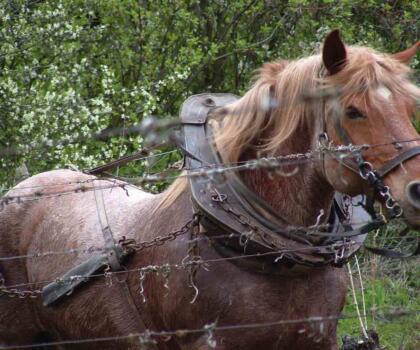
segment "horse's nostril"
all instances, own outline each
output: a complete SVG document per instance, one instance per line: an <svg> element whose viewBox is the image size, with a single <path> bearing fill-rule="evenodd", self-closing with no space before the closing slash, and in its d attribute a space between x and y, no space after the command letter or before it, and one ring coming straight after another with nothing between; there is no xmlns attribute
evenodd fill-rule
<svg viewBox="0 0 420 350"><path fill-rule="evenodd" d="M411 181L406 187L406 192L409 202L415 207L420 209L420 181Z"/></svg>

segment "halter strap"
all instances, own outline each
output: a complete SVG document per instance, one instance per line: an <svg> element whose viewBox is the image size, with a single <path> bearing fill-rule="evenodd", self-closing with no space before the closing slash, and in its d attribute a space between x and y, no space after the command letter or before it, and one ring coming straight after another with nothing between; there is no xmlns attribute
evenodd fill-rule
<svg viewBox="0 0 420 350"><path fill-rule="evenodd" d="M380 169L376 170L377 174L382 178L385 176L397 167L406 161L414 157L415 156L420 154L420 146L416 146L416 147L411 148L399 154L394 158L381 167Z"/></svg>
<svg viewBox="0 0 420 350"><path fill-rule="evenodd" d="M395 157L386 163L379 169L375 171L378 177L382 179L397 167L415 156L420 154L420 146L416 146L400 153ZM334 113L334 124L336 131L343 142L347 145L352 144L351 138L343 127L341 123L340 113ZM360 166L364 161L362 154L359 151L356 155L356 160L344 160L342 163L347 167L355 172L359 172Z"/></svg>

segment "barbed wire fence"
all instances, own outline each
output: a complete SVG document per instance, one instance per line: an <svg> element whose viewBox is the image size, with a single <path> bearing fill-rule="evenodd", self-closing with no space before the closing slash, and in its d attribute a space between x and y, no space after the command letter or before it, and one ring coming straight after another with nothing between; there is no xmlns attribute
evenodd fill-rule
<svg viewBox="0 0 420 350"><path fill-rule="evenodd" d="M191 169L183 169L184 173L178 175L168 174L151 175L132 178L139 183L166 180L172 180L178 177L200 177L207 181L212 181L215 175L220 175L233 171L243 171L257 169L265 169L271 171L290 165L299 165L319 159L321 154L328 154L342 158L354 156L355 152L392 145L396 142L375 145L347 146L331 147L327 149L319 149L302 154L295 154L276 157L265 157L216 167L210 166ZM179 263L156 265L150 265L124 271L108 271L88 276L77 275L66 278L57 278L50 280L6 285L4 281L0 281L0 292L10 297L27 298L38 298L42 293L41 289L32 289L54 282L61 284L71 283L75 280L81 280L85 282L91 279L103 278L105 285L112 285L114 277L118 275L134 273L139 276L141 296L146 303L144 281L149 274L156 274L161 276L163 285L170 290L169 279L171 273L182 270L187 271L193 266L199 266L209 270L212 265L219 262L252 258L262 254L206 260L190 260ZM161 336L176 337L200 333L207 334L209 344L215 344L213 337L214 332L231 331L240 331L245 329L280 326L301 323L320 323L333 320L356 318L361 314L325 317L312 317L296 320L281 320L273 322L238 325L227 325L219 326L212 324L194 329L182 329L171 331L147 331L142 333L110 337L68 340L56 342L12 346L17 349L37 346L49 346L106 342L136 339L141 343L157 342ZM23 191L31 193L20 195L5 195L0 200L0 207L3 208L8 205L19 205L26 202L70 195L82 194L96 189L103 190L117 188L127 191L127 187L132 185L113 179L102 179L91 176L88 180L66 182L35 186L22 186L15 189L9 188L13 193ZM10 261L29 258L38 258L68 254L91 254L104 251L104 247L89 247L85 249L74 249L59 251L34 252L24 255L0 257L0 261ZM386 311L381 314L385 317L390 317L394 320L406 316L416 315L418 310L403 310L398 306L395 311ZM175 126L174 122L159 122L154 127L158 129L165 129L168 125ZM145 132L145 127L136 126L129 130L136 132ZM286 253L292 250L279 250L265 255L277 255ZM100 181L108 183L107 185L93 186L94 181ZM54 191L54 187L73 187L75 188L63 190ZM398 140L398 143L418 141L418 138L408 140ZM159 153L144 157L144 159L159 157ZM327 225L317 225L315 229L325 229ZM138 242L145 245L154 246L153 242ZM394 236L393 239L402 240L406 237ZM114 131L108 135L100 135L104 138L114 135ZM221 235L212 238L224 238L230 235ZM152 124L149 120L147 131L148 133ZM206 237L197 237L196 240L209 239ZM53 145L46 144L41 147L53 147ZM20 290L27 287L32 288L28 291ZM0 349L8 349L12 347L0 347ZM367 317L366 312L363 316Z"/></svg>
<svg viewBox="0 0 420 350"><path fill-rule="evenodd" d="M358 152L375 149L379 149L375 155L384 155L381 147L404 143L419 141L420 137L415 139L401 140L381 144L353 146L333 146L312 150L305 153L284 155L275 157L262 157L252 160L219 166L210 165L192 169L184 168L167 169L160 173L129 177L120 176L115 179L108 179L92 177L82 181L73 181L44 185L1 188L0 211L11 205L21 205L28 202L43 200L64 196L81 195L96 190L111 190L117 188L127 192L132 183L139 184L169 181L182 177L186 178L199 177L206 181L214 181L217 177L231 172L261 169L275 172L286 166L306 164L317 160L325 154L338 159L351 158ZM78 339L13 346L0 346L0 350L96 343L134 339L142 344L155 343L162 337L184 337L190 334L206 334L208 346L215 348L214 332L241 331L251 329L309 323L321 326L324 322L355 318L360 318L360 313L339 316L315 316L296 320L292 319L269 322L225 325L209 324L193 329L181 329L166 331L154 331L148 330L142 333L108 337ZM114 277L123 274L137 274L139 278L141 297L147 302L144 295L144 280L149 273L161 276L163 285L169 287L168 279L171 273L178 271L186 271L192 266L204 267L210 270L212 265L220 262L260 257L265 254L251 255L203 260L188 260L176 263L170 263L159 265L150 265L122 271L108 271L88 276L75 275L64 279L60 278L9 285L5 281L0 279L0 293L13 298L38 298L41 293L40 287L52 282L64 284L77 280L103 279L105 285L112 285ZM29 145L23 148L8 147L0 149L0 157L10 157L38 149L48 149L94 139L105 141L113 137L120 136L122 129L125 137L132 135L143 135L149 137L152 147L172 144L166 139L161 139L158 133L171 134L171 129L181 126L176 119L162 120L151 118L139 125L127 126L68 140ZM21 259L39 259L50 256L57 256L73 254L91 254L104 251L104 247L88 247L58 251L38 251L20 255L0 256L0 262L13 261ZM396 305L394 308L381 310L375 309L367 310L371 312L382 311L383 317L392 321L404 317L417 316L420 310L406 310ZM139 160L155 159L177 151L172 150L145 156ZM418 234L405 237L387 236L398 241L418 238ZM294 250L289 249L266 253L266 255L280 255ZM148 242L137 243L146 247L155 247L154 241ZM314 226L310 229L326 229L328 224ZM93 186L94 181L108 182L107 185ZM19 294L20 288L32 288L28 294L23 291ZM229 237L231 235L220 235L211 238L213 239ZM193 240L210 240L204 236L200 236ZM361 316L368 317L369 313L364 312ZM18 55L22 51L17 51L10 54ZM322 98L327 97L323 93ZM20 190L25 194L19 194ZM306 250L302 248L297 251Z"/></svg>
<svg viewBox="0 0 420 350"><path fill-rule="evenodd" d="M349 315L320 317L311 317L299 319L282 320L267 322L227 325L222 325L218 326L217 323L207 324L202 327L193 329L180 329L169 331L147 331L139 333L117 336L90 338L68 340L30 344L26 345L6 346L0 346L0 350L22 349L26 349L34 347L46 347L70 345L76 345L98 343L112 342L132 339L136 341L141 345L154 344L158 343L158 340L164 337L167 339L176 338L181 339L189 335L198 334L208 335L206 341L210 348L216 348L217 343L214 338L214 332L241 331L263 328L272 328L280 326L310 324L315 325L321 329L323 328L325 323L333 321L358 318L358 314ZM399 309L401 310L384 310L383 316L391 318L406 317L410 317L416 314L420 310L410 311Z"/></svg>
<svg viewBox="0 0 420 350"><path fill-rule="evenodd" d="M338 159L351 158L356 153L368 150L377 150L374 155L383 155L382 147L418 141L420 138L397 140L392 142L370 145L331 146L313 150L306 153L292 154L273 157L263 157L246 161L215 166L211 165L189 169L184 167L181 174L166 173L154 174L129 178L121 176L122 180L134 181L138 184L167 180L183 177L187 178L198 177L210 182L221 176L232 171L243 171L259 169L270 171L277 171L283 167L292 165L296 166L310 162L319 161L320 157L327 155ZM75 275L64 279L58 278L52 280L6 285L4 281L0 281L0 292L10 297L31 298L37 298L43 292L39 289L20 290L24 287L36 288L54 282L61 284L71 283L75 280L87 281L94 278L103 278L106 285L112 285L113 276L123 273L127 274L134 273L139 275L142 298L146 303L144 284L145 277L152 273L162 276L164 286L169 287L168 280L171 273L182 270L187 270L194 266L204 267L208 270L211 265L219 262L256 257L254 254L229 258L224 258L208 260L189 260L185 262L159 265L150 265L124 271L109 271L88 276ZM0 210L9 205L19 205L27 202L36 201L71 195L83 194L96 190L110 190L116 187L128 192L129 183L115 179L97 178L93 176L85 180L58 183L3 189L13 193L3 196L0 200ZM277 322L254 324L223 326L206 326L192 330L180 330L160 332L149 331L133 336L129 336L83 339L42 344L46 346L95 342L114 341L133 337L149 341L164 335L173 336L190 333L209 332L210 327L213 331L238 330L256 327L266 327L296 323L320 322L332 319L331 317L311 317L300 320L281 320ZM173 120L160 120L150 118L140 125L124 128L125 135L134 134L148 135L163 132L167 134L170 129L179 126L179 122ZM72 249L61 251L33 252L23 255L0 257L0 261L10 261L28 258L32 259L69 254L91 254L104 251L103 247L89 247L85 249ZM84 138L54 143L46 143L33 146L32 149L41 148L50 148L75 142L82 142ZM103 133L99 133L86 137L104 140L119 135L120 128ZM1 156L13 156L27 150L9 148L0 150ZM174 151L148 155L141 158L143 160L160 157ZM413 311L400 311L388 313L391 316L405 316ZM292 250L279 250L266 255L281 255ZM139 242L140 245L154 247L153 242ZM108 184L97 186L93 185L97 180ZM162 141L158 136L153 136L153 140L159 140L158 145L162 145ZM229 235L219 235L212 239L225 238ZM24 348L40 344L33 344L15 348ZM398 240L403 240L407 237L394 236ZM328 225L320 225L316 228L328 228ZM195 240L208 239L205 237L199 237ZM342 319L348 316L334 318ZM180 172L180 168L174 170ZM213 344L213 340L208 343Z"/></svg>

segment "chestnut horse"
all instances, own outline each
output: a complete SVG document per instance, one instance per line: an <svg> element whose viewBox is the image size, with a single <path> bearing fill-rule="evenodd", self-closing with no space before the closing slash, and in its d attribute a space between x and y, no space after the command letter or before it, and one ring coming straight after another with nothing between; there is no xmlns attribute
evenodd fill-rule
<svg viewBox="0 0 420 350"><path fill-rule="evenodd" d="M174 271L168 277L167 284L163 275L130 273L124 277L134 304L130 306L128 298L115 278L112 284L102 277L94 278L52 306L44 307L40 298L10 298L0 295L0 348L44 342L63 347L98 349L133 349L142 347L156 349L337 349L336 330L338 317L344 305L346 292L346 275L342 268L330 266L309 268L298 274L261 274L225 260L198 269L194 280L199 292L194 303L195 290L190 285L189 273L184 270ZM340 89L339 100L345 112L341 117L341 125L355 145L383 145L363 151L363 158L377 169L404 150L420 145L419 136L412 123L420 90L409 81L409 69L406 64L416 52L419 43L410 49L393 55L382 54L368 48L346 46L336 30L325 38L322 54L288 62L280 61L264 65L251 89L241 99L226 107L222 127L217 130L216 143L222 158L228 162L246 161L257 156L294 154L316 148L321 134L325 132L335 145L343 144L342 137L332 122L333 100L301 99L305 93L323 88ZM89 248L102 248L104 243L93 191L75 191L84 181L91 188L90 175L68 170L57 170L36 175L17 185L5 198L16 196L30 198L42 193L35 201L10 201L0 212L0 257L16 256L75 249L73 254L50 254L13 260L0 259L0 272L8 287L21 284L17 289L38 289L86 260L92 252ZM358 174L342 166L336 158L327 154L324 158L300 164L292 176L273 176L261 169L250 169L241 173L242 180L259 196L296 226L310 226L315 224L321 210L329 213L334 190L353 195L371 193L372 189ZM148 194L132 186L103 190L107 219L116 239L132 238L139 242L148 241L183 227L192 218L193 210L187 181L179 179L165 192L159 195ZM390 171L383 180L402 209L407 222L416 227L420 227L420 164L416 155ZM178 264L188 255L192 240L184 235L174 240L136 252L124 265L130 270L149 265ZM219 329L154 337L156 344L141 344L141 338L128 335L150 330L163 331L198 329L214 322L220 327L274 322L271 326L242 329ZM197 240L202 260L219 259L221 255L205 240ZM332 317L321 323L297 322L274 324L281 320L297 320L312 317ZM98 180L95 184L108 185L108 180ZM71 192L62 196L52 195L58 192Z"/></svg>

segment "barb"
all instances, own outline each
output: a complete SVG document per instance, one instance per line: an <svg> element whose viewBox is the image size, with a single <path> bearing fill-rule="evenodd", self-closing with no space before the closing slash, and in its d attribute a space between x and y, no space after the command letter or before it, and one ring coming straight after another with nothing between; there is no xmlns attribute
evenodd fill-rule
<svg viewBox="0 0 420 350"><path fill-rule="evenodd" d="M140 275L140 288L139 292L142 298L142 302L145 303L146 303L146 298L144 292L145 292L144 285L144 281L146 277L146 271L144 270L140 270L139 277Z"/></svg>
<svg viewBox="0 0 420 350"><path fill-rule="evenodd" d="M215 349L217 345L216 339L214 337L214 332L216 328L216 322L212 322L214 323L204 325L203 329L207 334L207 344L211 349Z"/></svg>

